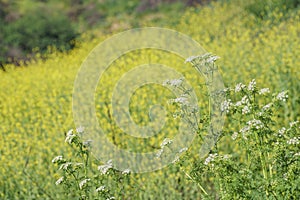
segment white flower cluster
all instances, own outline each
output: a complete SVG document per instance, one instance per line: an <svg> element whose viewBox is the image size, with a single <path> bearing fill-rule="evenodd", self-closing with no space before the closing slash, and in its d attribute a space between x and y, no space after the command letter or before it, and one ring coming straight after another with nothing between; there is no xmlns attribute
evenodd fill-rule
<svg viewBox="0 0 300 200"><path fill-rule="evenodd" d="M199 58L199 56L192 56L188 57L185 61L186 62L184 63L191 62L197 58Z"/></svg>
<svg viewBox="0 0 300 200"><path fill-rule="evenodd" d="M295 152L294 157L300 156L300 152L296 153Z"/></svg>
<svg viewBox="0 0 300 200"><path fill-rule="evenodd" d="M244 139L247 139L246 135L247 135L250 129L250 126L246 126L244 127L239 131L242 135Z"/></svg>
<svg viewBox="0 0 300 200"><path fill-rule="evenodd" d="M52 163L57 163L58 161L62 161L63 159L64 158L60 155L61 156L56 156L56 157L52 159Z"/></svg>
<svg viewBox="0 0 300 200"><path fill-rule="evenodd" d="M213 154L209 154L207 158L205 160L204 164L207 165L212 161L216 158L214 157L217 157L217 153Z"/></svg>
<svg viewBox="0 0 300 200"><path fill-rule="evenodd" d="M237 93L241 91L246 88L246 85L242 84L243 83L238 83L235 87L235 91L234 89L235 93Z"/></svg>
<svg viewBox="0 0 300 200"><path fill-rule="evenodd" d="M158 149L160 150L156 153L156 157L159 158L160 158L164 150L163 149L162 147L161 149Z"/></svg>
<svg viewBox="0 0 300 200"><path fill-rule="evenodd" d="M252 120L247 122L248 125L253 128L258 129L256 130L263 128L264 126L264 125L260 120L254 119Z"/></svg>
<svg viewBox="0 0 300 200"><path fill-rule="evenodd" d="M172 100L173 102L178 103L183 105L187 105L189 102L188 96L184 94L179 97L177 97L177 98Z"/></svg>
<svg viewBox="0 0 300 200"><path fill-rule="evenodd" d="M79 133L83 133L84 131L84 127L80 126L77 128L76 127L76 131Z"/></svg>
<svg viewBox="0 0 300 200"><path fill-rule="evenodd" d="M248 114L251 112L251 106L250 106L247 105L243 107L242 112L243 115Z"/></svg>
<svg viewBox="0 0 300 200"><path fill-rule="evenodd" d="M268 88L264 88L260 89L258 93L261 95L268 93L270 93L270 89Z"/></svg>
<svg viewBox="0 0 300 200"><path fill-rule="evenodd" d="M188 149L189 148L185 147L181 149L180 149L178 153L180 154L188 150Z"/></svg>
<svg viewBox="0 0 300 200"><path fill-rule="evenodd" d="M286 132L286 128L284 127L283 127L278 131L279 135L280 136L281 136Z"/></svg>
<svg viewBox="0 0 300 200"><path fill-rule="evenodd" d="M255 79L251 79L253 80L249 83L248 87L248 91L254 91L256 86L256 80Z"/></svg>
<svg viewBox="0 0 300 200"><path fill-rule="evenodd" d="M103 165L98 166L98 169L102 174L103 175L107 174L108 170L112 168L113 168L112 160L108 160L110 161L107 161L107 163Z"/></svg>
<svg viewBox="0 0 300 200"><path fill-rule="evenodd" d="M185 63L190 62L192 62L196 60L196 59L206 63L213 63L221 57L210 54L212 53L207 53L202 55L196 56L190 56L190 57L186 59Z"/></svg>
<svg viewBox="0 0 300 200"><path fill-rule="evenodd" d="M182 85L184 79L182 78L178 79L168 80L164 81L163 85L165 86L168 85L175 87L178 87Z"/></svg>
<svg viewBox="0 0 300 200"><path fill-rule="evenodd" d="M79 184L79 188L82 189L87 183L88 181L89 183L90 179L86 179L82 180Z"/></svg>
<svg viewBox="0 0 300 200"><path fill-rule="evenodd" d="M221 112L229 113L230 109L233 104L232 105L231 99L229 99L225 100L225 101L221 103Z"/></svg>
<svg viewBox="0 0 300 200"><path fill-rule="evenodd" d="M96 187L96 192L104 192L106 188L106 186L101 186L97 188Z"/></svg>
<svg viewBox="0 0 300 200"><path fill-rule="evenodd" d="M234 132L231 136L232 140L236 140L238 136L238 132Z"/></svg>
<svg viewBox="0 0 300 200"><path fill-rule="evenodd" d="M298 121L293 121L295 122L291 122L289 123L290 127L291 128L295 126L300 122Z"/></svg>
<svg viewBox="0 0 300 200"><path fill-rule="evenodd" d="M217 60L221 58L218 56L211 55L207 58L206 62L209 63L213 63Z"/></svg>
<svg viewBox="0 0 300 200"><path fill-rule="evenodd" d="M68 170L69 167L72 166L72 162L67 162L63 164L59 167L59 170Z"/></svg>
<svg viewBox="0 0 300 200"><path fill-rule="evenodd" d="M248 105L249 104L249 100L247 96L245 95L246 96L242 97L241 101L236 102L235 106L240 107L238 106L244 105Z"/></svg>
<svg viewBox="0 0 300 200"><path fill-rule="evenodd" d="M299 142L300 137L296 138L298 137L294 137L294 138L288 140L287 143L288 144L292 145L296 145L300 143Z"/></svg>
<svg viewBox="0 0 300 200"><path fill-rule="evenodd" d="M282 91L284 92L279 93L276 97L277 100L285 102L288 98L288 96L287 91Z"/></svg>
<svg viewBox="0 0 300 200"><path fill-rule="evenodd" d="M123 173L121 174L126 175L131 173L131 170L129 169L125 169L125 170L121 172Z"/></svg>
<svg viewBox="0 0 300 200"><path fill-rule="evenodd" d="M179 156L177 154L172 162L172 164L173 164L179 161Z"/></svg>
<svg viewBox="0 0 300 200"><path fill-rule="evenodd" d="M263 106L262 110L265 111L269 109L270 109L273 104L271 103L268 104L264 106Z"/></svg>
<svg viewBox="0 0 300 200"><path fill-rule="evenodd" d="M73 129L72 129L68 131L66 137L65 142L69 143L70 145L73 141L73 140L76 136L77 135L73 134Z"/></svg>
<svg viewBox="0 0 300 200"><path fill-rule="evenodd" d="M64 177L60 177L55 183L57 185L61 184L64 180Z"/></svg>
<svg viewBox="0 0 300 200"><path fill-rule="evenodd" d="M157 158L161 157L162 154L164 150L164 147L172 143L173 141L171 139L167 138L166 137L160 145L161 148L156 155Z"/></svg>
<svg viewBox="0 0 300 200"><path fill-rule="evenodd" d="M165 138L161 144L162 145L160 145L162 149L163 147L168 145L172 143L173 141L171 139L167 138Z"/></svg>

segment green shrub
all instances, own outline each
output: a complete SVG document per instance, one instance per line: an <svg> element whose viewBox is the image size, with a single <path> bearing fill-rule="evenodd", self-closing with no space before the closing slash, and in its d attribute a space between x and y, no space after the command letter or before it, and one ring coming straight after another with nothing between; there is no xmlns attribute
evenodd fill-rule
<svg viewBox="0 0 300 200"><path fill-rule="evenodd" d="M32 53L32 49L38 48L42 52L46 52L49 46L53 46L61 50L68 50L72 48L71 40L75 39L77 34L70 21L66 15L61 14L61 11L52 7L44 7L40 6L32 10L28 10L26 14L15 21L6 25L4 29L3 38L4 48L4 52L0 52L0 62L7 61L7 57L10 57L14 59L26 59L27 55ZM14 48L19 50L16 55L8 50Z"/></svg>

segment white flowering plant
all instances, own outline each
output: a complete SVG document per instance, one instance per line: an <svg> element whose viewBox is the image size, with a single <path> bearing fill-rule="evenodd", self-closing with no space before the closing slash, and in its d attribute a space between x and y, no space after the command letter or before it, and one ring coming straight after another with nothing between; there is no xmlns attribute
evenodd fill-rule
<svg viewBox="0 0 300 200"><path fill-rule="evenodd" d="M52 163L56 165L60 177L56 180L55 184L64 186L65 195L70 199L115 199L115 196L121 197L124 193L124 186L129 181L128 177L131 172L129 168L123 171L119 171L113 168L113 162L111 159L105 163L101 163L92 156L91 155L92 140L82 141L81 136L85 130L82 126L78 128L69 130L66 134L65 142L74 149L71 153L74 155L68 159L61 155L57 156L52 159Z"/></svg>
<svg viewBox="0 0 300 200"><path fill-rule="evenodd" d="M199 104L194 101L192 89L188 87L183 78L164 81L164 85L170 87L177 92L177 98L170 99L169 103L176 106L173 117L182 119L199 137L199 141L204 142L208 127L212 127L210 123L214 114L220 113L227 116L227 121L224 126L222 132L218 133L216 143L207 155L193 160L191 151L186 147L178 149L173 140L166 137L162 142L156 155L158 159L163 159L171 152L174 156L173 164L182 170L186 176L198 186L203 199L300 199L300 123L295 119L287 125L282 124L284 116L280 113L288 100L288 90L272 94L270 88L259 88L255 79L246 84L239 83L232 87L210 94L210 100L217 104L214 108L220 110L204 115L199 116ZM114 167L113 159L102 164L91 156L91 147L94 141L81 141L81 135L84 131L83 126L66 133L65 142L74 149L75 154L70 160L61 155L53 158L52 162L57 165L60 176L56 181L55 185L63 185L67 196L72 199L124 199L124 191L127 186L139 189L143 188L133 182L130 169L118 172ZM216 77L212 75L217 68L215 61L220 57L209 54L205 54L201 56L193 56L187 59L191 64L207 78L208 82Z"/></svg>
<svg viewBox="0 0 300 200"><path fill-rule="evenodd" d="M220 105L221 112L227 115L227 122L214 147L206 157L194 161L192 168L189 172L185 172L188 178L197 183L203 195L203 199L300 199L300 191L300 125L298 121L290 122L287 127L282 127L279 118L285 117L279 113L288 99L288 91L284 91L272 94L269 88L258 88L255 78L247 84L239 83L232 88L230 87L224 90L226 98ZM193 57L194 65L211 65L211 63L204 62L198 63ZM209 127L209 118L206 118L204 124Z"/></svg>

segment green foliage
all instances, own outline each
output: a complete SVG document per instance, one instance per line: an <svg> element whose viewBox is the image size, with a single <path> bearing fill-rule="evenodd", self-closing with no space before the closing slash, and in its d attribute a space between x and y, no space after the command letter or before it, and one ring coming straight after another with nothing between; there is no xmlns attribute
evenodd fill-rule
<svg viewBox="0 0 300 200"><path fill-rule="evenodd" d="M272 19L274 16L274 11L278 12L276 13L281 13L284 15L290 11L296 8L300 5L300 0L267 0L263 1L257 0L252 1L247 7L247 9L250 13L254 14L257 18L262 19Z"/></svg>
<svg viewBox="0 0 300 200"><path fill-rule="evenodd" d="M129 185L129 178L130 170L118 171L113 168L113 164L111 160L107 161L107 163L100 165L101 163L92 157L90 150L93 141L82 141L81 139L84 129L81 127L74 130L72 129L66 133L66 137L65 142L71 146L73 151L73 157L68 159L62 156L56 156L51 162L58 166L58 171L62 176L56 181L56 185L62 185L64 189L65 197L72 199L115 199L114 195L119 197L123 196L122 191L127 183Z"/></svg>
<svg viewBox="0 0 300 200"><path fill-rule="evenodd" d="M215 186L212 188L205 187L211 191L203 191L203 198L211 199L211 197L223 199L298 199L300 195L299 189L300 157L299 147L300 141L299 135L300 131L299 121L291 122L288 127L284 127L280 128L276 114L287 100L288 96L286 91L271 95L269 88L265 88L259 89L256 85L256 81L252 80L247 86L241 83L232 88L227 88L225 91L229 97L221 105L222 112L227 113L228 120L231 122L230 127L225 129L221 136L227 139L226 144L221 141L217 143L205 160L200 159L194 162L190 175L192 180L200 185L206 185L209 181ZM228 145L229 143L239 149L239 151L228 151ZM205 179L205 176L214 177L212 181ZM232 140L228 140L231 136Z"/></svg>
<svg viewBox="0 0 300 200"><path fill-rule="evenodd" d="M49 46L53 46L59 48L57 49L66 50L71 49L72 46L70 41L76 38L76 33L69 19L65 16L61 14L61 11L54 8L39 7L30 11L25 15L7 26L4 30L5 43L11 47L17 47L24 50L24 53L31 53L34 48L38 47L41 52L45 52Z"/></svg>

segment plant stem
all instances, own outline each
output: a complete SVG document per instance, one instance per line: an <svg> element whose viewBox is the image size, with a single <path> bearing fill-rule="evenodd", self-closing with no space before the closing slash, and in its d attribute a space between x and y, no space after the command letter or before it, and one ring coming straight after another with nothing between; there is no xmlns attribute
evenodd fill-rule
<svg viewBox="0 0 300 200"><path fill-rule="evenodd" d="M208 196L208 194L204 188L202 187L200 183L195 180L187 173L182 169L182 170L188 178L192 180L193 182L197 183L197 185L201 190L204 194Z"/></svg>

